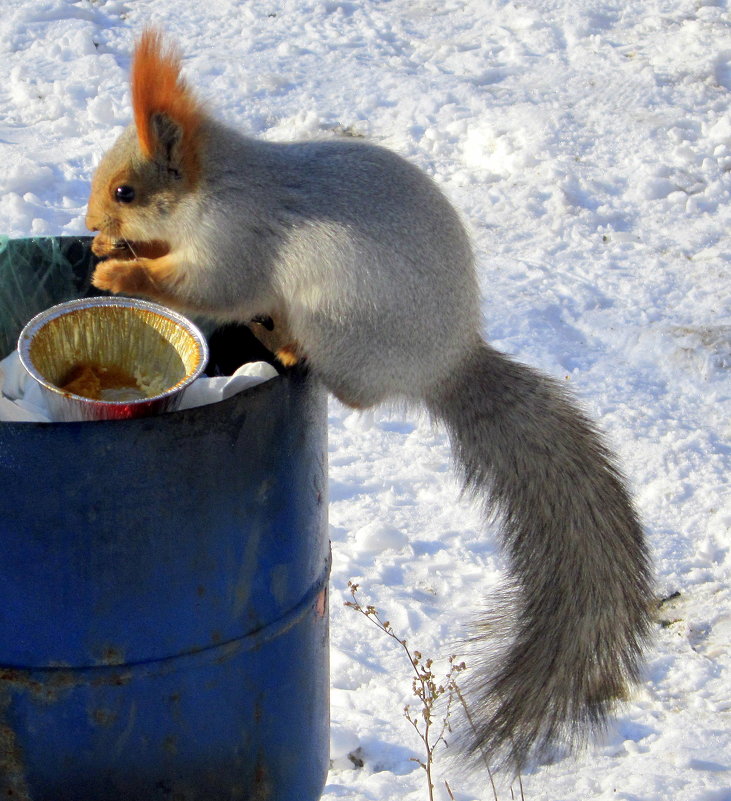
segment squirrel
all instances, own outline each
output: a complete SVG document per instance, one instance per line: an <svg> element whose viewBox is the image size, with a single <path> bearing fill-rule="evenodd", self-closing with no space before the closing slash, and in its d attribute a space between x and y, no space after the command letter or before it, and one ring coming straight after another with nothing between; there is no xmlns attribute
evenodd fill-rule
<svg viewBox="0 0 731 801"><path fill-rule="evenodd" d="M136 45L130 74L133 121L104 155L93 175L86 224L95 234L91 250L101 258L91 279L99 290L145 296L187 312L273 329L275 354L285 366L300 362L342 403L360 410L391 400L423 409L449 433L454 459L467 491L484 504L486 515L497 513L508 563L506 595L476 625L479 676L471 689L467 751L518 771L530 759L549 756L556 743L578 744L606 721L631 684L639 681L651 627L652 579L646 542L625 482L599 433L558 381L495 350L484 340L472 245L456 210L430 177L391 150L353 138L281 143L253 139L216 120L181 76L181 52L157 30L145 29Z"/></svg>

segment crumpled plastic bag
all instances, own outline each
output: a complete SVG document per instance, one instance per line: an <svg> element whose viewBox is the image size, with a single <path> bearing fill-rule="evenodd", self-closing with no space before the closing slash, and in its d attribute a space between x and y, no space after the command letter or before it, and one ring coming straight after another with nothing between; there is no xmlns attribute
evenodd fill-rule
<svg viewBox="0 0 731 801"><path fill-rule="evenodd" d="M23 368L16 350L0 362L0 422L52 422L41 389ZM179 406L179 410L215 403L226 399L244 390L277 376L278 372L273 366L265 362L254 362L244 364L230 376L210 377L200 377L186 389Z"/></svg>
<svg viewBox="0 0 731 801"><path fill-rule="evenodd" d="M246 389L269 380L280 375L274 366L266 362L251 362L240 366L231 376L205 377L200 377L185 389L180 405L179 410L216 403L226 399Z"/></svg>

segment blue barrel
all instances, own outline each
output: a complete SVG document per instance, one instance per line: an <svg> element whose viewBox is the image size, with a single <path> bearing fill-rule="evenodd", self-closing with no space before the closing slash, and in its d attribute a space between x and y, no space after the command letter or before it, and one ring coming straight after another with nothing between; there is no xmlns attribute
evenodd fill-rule
<svg viewBox="0 0 731 801"><path fill-rule="evenodd" d="M139 420L41 424L0 422L0 796L28 801L294 801L316 801L321 795L328 764L328 604L329 553L326 518L326 406L323 390L301 372L291 371L219 404Z"/></svg>

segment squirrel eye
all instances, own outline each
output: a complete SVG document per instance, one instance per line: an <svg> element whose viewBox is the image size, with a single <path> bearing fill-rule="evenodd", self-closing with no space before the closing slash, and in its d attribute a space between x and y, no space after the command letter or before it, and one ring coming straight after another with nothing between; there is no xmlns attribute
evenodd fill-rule
<svg viewBox="0 0 731 801"><path fill-rule="evenodd" d="M131 203L135 198L135 190L132 186L126 185L120 185L115 188L114 195L116 200L122 203Z"/></svg>

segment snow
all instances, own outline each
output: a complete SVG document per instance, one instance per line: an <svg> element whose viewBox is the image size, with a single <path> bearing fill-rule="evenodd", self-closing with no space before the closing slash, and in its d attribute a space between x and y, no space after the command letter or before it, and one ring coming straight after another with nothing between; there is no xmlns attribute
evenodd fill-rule
<svg viewBox="0 0 731 801"><path fill-rule="evenodd" d="M369 137L398 151L436 178L473 231L482 288L486 333L495 346L566 381L617 450L637 500L655 561L658 597L677 596L662 605L644 682L621 709L607 733L576 757L559 754L552 765L535 765L521 777L526 800L725 801L731 800L731 509L727 481L731 460L731 309L728 290L731 273L731 18L726 0L211 0L3 0L0 35L0 217L5 235L84 234L84 210L92 166L130 118L126 78L132 41L146 23L160 24L183 45L186 73L217 115L251 133L271 140L345 134ZM333 761L324 801L414 801L427 797L419 740L401 712L411 696L411 669L398 647L360 614L345 606L350 578L410 645L436 660L440 670L500 578L503 563L494 530L458 492L445 436L424 418L395 409L354 413L333 401L329 407L332 564L331 602ZM446 778L457 801L494 798L485 771L466 771L448 751L436 755L437 798L447 799ZM504 779L497 795L512 798Z"/></svg>

